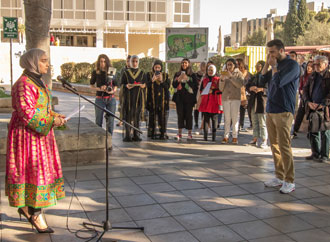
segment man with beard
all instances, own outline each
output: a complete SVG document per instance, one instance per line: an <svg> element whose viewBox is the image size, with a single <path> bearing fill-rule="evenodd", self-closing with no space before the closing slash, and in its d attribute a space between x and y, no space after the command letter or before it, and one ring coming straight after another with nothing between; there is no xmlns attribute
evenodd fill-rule
<svg viewBox="0 0 330 242"><path fill-rule="evenodd" d="M266 63L262 71L263 78L263 82L268 84L268 95L266 111L266 123L274 161L276 177L264 183L266 187L280 187L280 193L289 193L295 190L294 177L294 165L291 144L290 134L293 118L295 111L296 93L298 86L300 74L300 68L298 63L285 54L284 44L278 38L267 43L268 54ZM271 67L271 70L267 70Z"/></svg>

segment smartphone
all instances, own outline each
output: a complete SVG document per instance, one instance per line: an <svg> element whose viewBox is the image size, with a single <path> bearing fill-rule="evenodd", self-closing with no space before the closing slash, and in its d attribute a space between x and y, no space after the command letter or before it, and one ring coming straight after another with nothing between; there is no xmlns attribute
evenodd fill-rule
<svg viewBox="0 0 330 242"><path fill-rule="evenodd" d="M160 71L156 71L155 74L155 75L159 75L160 73Z"/></svg>
<svg viewBox="0 0 330 242"><path fill-rule="evenodd" d="M181 71L181 74L186 74L185 71Z"/></svg>

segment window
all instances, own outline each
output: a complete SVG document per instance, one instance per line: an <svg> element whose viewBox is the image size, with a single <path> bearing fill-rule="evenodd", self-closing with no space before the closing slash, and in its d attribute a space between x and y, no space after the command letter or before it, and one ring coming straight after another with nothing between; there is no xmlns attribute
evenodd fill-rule
<svg viewBox="0 0 330 242"><path fill-rule="evenodd" d="M155 22L166 22L166 1L162 0L155 0L153 1L149 1L147 10L148 12L148 21Z"/></svg>
<svg viewBox="0 0 330 242"><path fill-rule="evenodd" d="M139 21L143 22L147 21L160 22L166 22L167 17L166 16L166 0L120 0L104 0L104 10L105 8L104 17L105 20L118 20Z"/></svg>
<svg viewBox="0 0 330 242"><path fill-rule="evenodd" d="M190 0L174 0L174 22L190 23Z"/></svg>
<svg viewBox="0 0 330 242"><path fill-rule="evenodd" d="M77 46L81 46L83 47L88 46L88 40L87 36L77 36Z"/></svg>
<svg viewBox="0 0 330 242"><path fill-rule="evenodd" d="M72 19L96 19L95 4L95 0L54 0L53 3L53 18Z"/></svg>
<svg viewBox="0 0 330 242"><path fill-rule="evenodd" d="M124 20L124 1L122 0L105 0L104 3L105 4L104 9L105 9L104 18L106 20L116 20L121 21L119 20Z"/></svg>
<svg viewBox="0 0 330 242"><path fill-rule="evenodd" d="M11 17L22 17L22 7L21 0L0 0L0 16Z"/></svg>

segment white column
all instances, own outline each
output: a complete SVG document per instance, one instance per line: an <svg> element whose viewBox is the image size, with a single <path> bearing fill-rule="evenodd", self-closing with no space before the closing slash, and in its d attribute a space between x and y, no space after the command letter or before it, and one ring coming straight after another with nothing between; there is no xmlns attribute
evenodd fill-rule
<svg viewBox="0 0 330 242"><path fill-rule="evenodd" d="M102 48L104 47L103 40L103 28L98 28L96 32L96 47L98 48Z"/></svg>
<svg viewBox="0 0 330 242"><path fill-rule="evenodd" d="M96 19L96 27L97 25L96 34L96 47L98 48L102 48L104 47L103 40L104 36L103 34L104 26L104 22L105 22L103 18L104 18L104 1L95 1Z"/></svg>

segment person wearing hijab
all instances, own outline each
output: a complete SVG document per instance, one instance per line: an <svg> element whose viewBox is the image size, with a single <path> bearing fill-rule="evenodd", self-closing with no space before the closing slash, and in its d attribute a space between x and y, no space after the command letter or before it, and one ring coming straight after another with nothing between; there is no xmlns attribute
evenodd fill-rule
<svg viewBox="0 0 330 242"><path fill-rule="evenodd" d="M188 130L188 135L187 140L192 140L192 115L193 107L196 102L196 95L198 88L198 83L195 76L193 73L192 68L190 64L190 60L185 58L181 62L181 66L180 70L174 76L172 85L174 89L173 101L176 103L176 108L178 119L178 133L176 137L178 141L182 139L182 129L185 128Z"/></svg>
<svg viewBox="0 0 330 242"><path fill-rule="evenodd" d="M111 67L110 60L107 55L101 53L98 57L96 64L96 69L92 73L90 81L90 86L92 90L96 91L95 103L104 108L105 108L113 113L117 112L116 111L116 105L115 94L117 90L117 83L115 79L111 78L111 74L109 68ZM104 111L99 108L95 106L95 121L98 126L102 127ZM108 130L111 135L113 135L114 123L114 117L110 115L108 123Z"/></svg>
<svg viewBox="0 0 330 242"><path fill-rule="evenodd" d="M225 122L225 128L224 137L221 144L227 144L229 141L230 126L232 126L232 144L238 144L238 115L241 103L241 88L244 82L244 78L242 74L239 70L236 61L231 58L226 61L226 72L223 72L220 78L219 87L222 94L222 99L223 107Z"/></svg>
<svg viewBox="0 0 330 242"><path fill-rule="evenodd" d="M142 69L139 69L139 56L133 55L130 60L130 68L124 71L121 81L121 88L123 88L123 95L122 110L123 120L133 125L137 128L139 128L139 123L141 119L141 115L144 115L145 102L146 98L145 95L146 79L146 75ZM135 129L133 133L133 138L131 134L132 128L125 126L124 142L137 141L141 141L139 134Z"/></svg>
<svg viewBox="0 0 330 242"><path fill-rule="evenodd" d="M204 140L207 141L208 137L208 130L210 119L212 120L212 141L215 141L216 135L217 123L218 113L222 112L219 108L221 104L221 99L219 87L219 78L216 74L216 69L215 65L210 65L207 71L207 75L203 79L200 87L201 97L201 103L198 111L203 113L204 121L203 127L204 131ZM207 92L203 91L207 87L209 91Z"/></svg>
<svg viewBox="0 0 330 242"><path fill-rule="evenodd" d="M157 125L156 122L158 119L158 126L160 130L160 139L163 140L165 139L166 127L166 114L169 109L169 94L170 80L167 73L163 72L163 63L159 60L155 60L154 65L153 63L152 71L147 74L147 104L146 108L148 109L149 113L149 117L148 132L153 140L156 138L156 133L155 133Z"/></svg>
<svg viewBox="0 0 330 242"><path fill-rule="evenodd" d="M64 186L64 182L59 154L54 135L53 126L61 126L66 123L65 117L52 111L52 96L50 90L42 79L42 75L47 73L49 66L48 58L45 52L40 49L29 49L20 59L20 66L24 69L23 73L13 86L11 92L13 113L8 128L7 146L6 167L6 181L5 190L8 197L10 206L18 208L19 216L23 215L36 228L39 233L52 233L54 232L46 223L42 210L44 208L56 205L57 201L65 197Z"/></svg>

